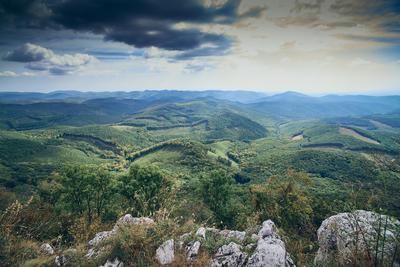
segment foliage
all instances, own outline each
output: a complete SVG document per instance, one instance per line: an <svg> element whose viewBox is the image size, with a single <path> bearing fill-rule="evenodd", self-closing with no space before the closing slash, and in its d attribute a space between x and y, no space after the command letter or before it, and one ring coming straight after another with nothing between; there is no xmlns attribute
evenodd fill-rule
<svg viewBox="0 0 400 267"><path fill-rule="evenodd" d="M400 217L400 176L398 114L342 117L343 110L328 110L324 113L341 115L341 117L318 120L309 119L320 106L300 105L302 121L287 119L280 115L295 116L292 105L277 106L277 102L243 105L210 99L141 101L128 99L97 99L78 104L41 103L36 105L3 105L0 114L0 193L0 265L51 266L55 258L42 255L38 249L40 243L49 242L60 252L68 251L72 266L97 266L117 256L127 264L153 265L155 248L164 240L194 231L201 225L241 230L252 229L266 219L272 219L280 229L291 255L299 266L310 266L316 250L316 230L324 219L336 213L358 209L376 210L396 217ZM109 242L107 253L97 262L88 262L84 256L87 242L97 232L111 229L117 217L128 212L135 216L151 216L158 222L151 227L127 228ZM217 236L212 235L203 243L198 260L192 266L203 266L208 263L210 254L226 241ZM371 144L340 132L342 126L350 127L358 134L379 141L379 144ZM177 251L175 266L186 266L185 251ZM292 140L292 136L297 133L304 135L302 140ZM275 115L269 116L251 109L265 110ZM70 251L71 247L78 248L78 252Z"/></svg>
<svg viewBox="0 0 400 267"><path fill-rule="evenodd" d="M73 212L81 215L86 214L89 225L93 220L95 216L100 217L104 214L113 194L112 185L112 176L106 170L92 166L87 166L83 165L81 166L70 166L64 167L60 174L59 179L61 186L61 196L60 200L61 204Z"/></svg>
<svg viewBox="0 0 400 267"><path fill-rule="evenodd" d="M151 216L160 208L171 188L172 184L168 177L161 173L160 170L153 166L142 167L138 165L132 165L128 173L119 177L119 182L118 187L121 194L128 201L132 211L135 215L144 216Z"/></svg>
<svg viewBox="0 0 400 267"><path fill-rule="evenodd" d="M238 198L235 196L234 181L232 175L223 170L215 170L201 177L200 184L200 195L205 205L213 212L215 225L222 227L240 227L243 222L243 217L247 215L245 208Z"/></svg>
<svg viewBox="0 0 400 267"><path fill-rule="evenodd" d="M301 187L302 185L310 183L310 178L306 173L293 171L294 170L289 169L286 175L282 177L270 177L266 183L251 186L250 190L252 194L252 200L255 211L260 212L262 220L269 218L286 229L295 229L300 233L310 233L312 230L312 209L310 197L307 194Z"/></svg>

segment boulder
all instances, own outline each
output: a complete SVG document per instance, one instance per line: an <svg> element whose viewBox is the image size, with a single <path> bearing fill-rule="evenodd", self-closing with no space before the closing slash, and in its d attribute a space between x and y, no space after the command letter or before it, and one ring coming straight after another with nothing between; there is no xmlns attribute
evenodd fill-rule
<svg viewBox="0 0 400 267"><path fill-rule="evenodd" d="M95 237L88 242L89 249L87 255L86 253L86 257L94 257L98 256L101 252L101 249L96 249L95 247L99 245L102 242L109 239L117 234L120 227L124 226L135 225L140 225L153 224L154 220L150 218L144 217L134 217L130 214L126 214L117 221L111 231L105 231L97 233L96 233Z"/></svg>
<svg viewBox="0 0 400 267"><path fill-rule="evenodd" d="M250 257L246 266L251 267L267 267L271 266L276 267L282 266L283 267L295 266L295 265L289 254L286 250L285 244L280 238L278 231L275 225L271 220L266 220L268 221L264 221L258 233L257 237L254 237L254 239L258 239L254 254Z"/></svg>
<svg viewBox="0 0 400 267"><path fill-rule="evenodd" d="M55 261L55 266L60 267L60 266L64 266L65 265L67 261L65 256L63 255L58 255L60 256L56 256Z"/></svg>
<svg viewBox="0 0 400 267"><path fill-rule="evenodd" d="M174 260L174 241L175 240L171 239L166 241L156 250L156 258L158 262L162 265L164 265L171 264Z"/></svg>
<svg viewBox="0 0 400 267"><path fill-rule="evenodd" d="M370 264L374 263L377 266L385 266L392 260L395 249L395 240L399 230L400 224L398 220L372 212L360 210L350 213L341 213L330 217L323 221L317 233L318 237L319 249L314 260L315 266L326 266L334 263L338 263L342 266L351 266L354 264L353 260L356 259L360 265L360 260Z"/></svg>
<svg viewBox="0 0 400 267"><path fill-rule="evenodd" d="M41 245L40 248L41 252L48 255L52 255L54 254L54 250L52 246L50 244L46 243L45 243Z"/></svg>
<svg viewBox="0 0 400 267"><path fill-rule="evenodd" d="M245 238L246 233L243 231L227 230L223 230L218 233L225 238L230 239L235 239L241 242L243 242Z"/></svg>
<svg viewBox="0 0 400 267"><path fill-rule="evenodd" d="M214 228L209 228L201 227L196 231L195 235L204 239L206 239L206 236L207 232L210 232L214 234L219 235L227 239L236 239L241 242L243 242L245 238L246 233L244 231L226 230L221 230Z"/></svg>
<svg viewBox="0 0 400 267"><path fill-rule="evenodd" d="M96 233L95 237L88 242L89 247L93 247L98 245L100 243L112 237L117 232L113 231L104 231L102 232Z"/></svg>
<svg viewBox="0 0 400 267"><path fill-rule="evenodd" d="M244 267L247 258L247 254L241 251L242 248L243 247L233 242L232 242L227 245L225 245L220 248L219 248L217 252L213 258L210 263L210 267Z"/></svg>
<svg viewBox="0 0 400 267"><path fill-rule="evenodd" d="M201 227L196 231L195 235L199 237L202 237L204 240L206 237L206 228L202 227Z"/></svg>
<svg viewBox="0 0 400 267"><path fill-rule="evenodd" d="M266 238L264 239L259 239L254 253L250 258L246 266L249 267L283 267L296 266L286 250L284 242L282 240L275 238Z"/></svg>
<svg viewBox="0 0 400 267"><path fill-rule="evenodd" d="M98 266L100 267L122 267L124 266L123 262L119 261L118 257L117 259L116 257L113 261L107 260L107 262L103 265Z"/></svg>
<svg viewBox="0 0 400 267"><path fill-rule="evenodd" d="M186 247L186 252L187 258L188 260L192 260L198 255L201 244L199 241L195 241L194 243Z"/></svg>
<svg viewBox="0 0 400 267"><path fill-rule="evenodd" d="M273 221L269 220L262 222L262 226L258 233L258 238L263 238L267 237L280 238L278 234L277 229Z"/></svg>

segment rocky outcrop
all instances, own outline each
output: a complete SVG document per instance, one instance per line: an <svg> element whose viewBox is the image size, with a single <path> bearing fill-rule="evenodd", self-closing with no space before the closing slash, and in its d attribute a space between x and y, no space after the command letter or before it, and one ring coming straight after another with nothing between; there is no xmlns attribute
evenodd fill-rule
<svg viewBox="0 0 400 267"><path fill-rule="evenodd" d="M192 260L197 257L198 254L200 249L201 243L198 241L196 241L191 244L189 244L186 248L186 252L187 258L189 261Z"/></svg>
<svg viewBox="0 0 400 267"><path fill-rule="evenodd" d="M210 267L244 267L247 259L247 254L243 252L242 251L242 246L239 245L233 242L232 242L227 245L225 245L218 249L217 253L215 254L214 259L212 259L210 263Z"/></svg>
<svg viewBox="0 0 400 267"><path fill-rule="evenodd" d="M52 246L50 244L46 243L42 244L40 247L40 251L45 254L48 255L52 255L54 254L54 250Z"/></svg>
<svg viewBox="0 0 400 267"><path fill-rule="evenodd" d="M85 255L88 257L95 257L102 251L96 250L96 246L97 246L101 243L111 238L117 234L119 229L124 226L136 225L140 225L153 224L154 220L150 218L144 217L134 217L130 214L126 214L117 221L111 231L105 231L97 233L94 238L89 241L88 243L89 249L87 254Z"/></svg>
<svg viewBox="0 0 400 267"><path fill-rule="evenodd" d="M176 257L175 255L176 251L185 255L187 261L190 262L196 260L203 246L209 242L222 241L222 246L218 248L209 263L209 267L280 267L291 267L295 266L285 248L285 243L281 240L276 227L272 221L268 220L256 229L249 233L243 231L227 230L221 230L214 228L201 227L195 232L187 233L180 236L177 240L169 239L159 246L155 252L155 258L160 266L173 264ZM97 233L93 239L88 242L89 250L86 257L97 257L107 248L101 247L101 243L113 237L117 234L121 227L132 225L154 224L153 220L149 218L136 218L128 214L119 219L114 226L112 230ZM112 261L108 261L102 266L119 267L123 265L117 258ZM59 257L62 266L66 258ZM251 237L246 239L246 236Z"/></svg>
<svg viewBox="0 0 400 267"><path fill-rule="evenodd" d="M246 239L246 232L230 230L221 230L214 228L210 228L200 227L194 234L188 233L184 234L178 238L178 249L185 249L186 257L189 262L195 260L199 253L203 242L207 242L209 238L220 238L228 242L220 247L212 258L209 265L211 267L256 267L260 266L267 267L271 266L276 267L294 267L294 264L286 250L285 245L279 235L275 224L269 220L264 222L259 228L257 234L253 234L250 239ZM156 257L161 265L172 263L174 258L171 256L167 262L162 260L165 255L165 250L170 250L173 254L173 240L169 240L159 247L156 252ZM247 251L254 251L249 258Z"/></svg>
<svg viewBox="0 0 400 267"><path fill-rule="evenodd" d="M202 237L204 240L206 237L206 228L202 227L201 227L196 231L195 235L199 237Z"/></svg>
<svg viewBox="0 0 400 267"><path fill-rule="evenodd" d="M60 266L64 266L65 265L67 261L66 262L66 257L63 255L58 255L60 256L56 256L55 260L54 264L55 262L55 266L60 267Z"/></svg>
<svg viewBox="0 0 400 267"><path fill-rule="evenodd" d="M107 262L103 265L98 266L100 267L122 267L124 266L123 262L119 261L118 257L117 259L116 257L113 261L107 260Z"/></svg>
<svg viewBox="0 0 400 267"><path fill-rule="evenodd" d="M171 264L174 260L174 241L175 240L171 239L166 241L156 250L156 258L158 262L162 265Z"/></svg>
<svg viewBox="0 0 400 267"><path fill-rule="evenodd" d="M255 250L253 254L249 259L246 266L251 267L267 267L271 266L278 267L294 267L295 265L288 252L286 251L285 244L281 239L278 233L277 229L275 225L271 220L268 220L263 222L262 226L258 233L258 235L253 237L258 239L257 244Z"/></svg>
<svg viewBox="0 0 400 267"><path fill-rule="evenodd" d="M221 230L223 231L219 231L219 235L227 239L235 239L241 242L243 242L245 238L246 233L244 231L226 230Z"/></svg>
<svg viewBox="0 0 400 267"><path fill-rule="evenodd" d="M258 233L258 239L271 238L276 238L276 239L280 238L276 227L273 221L269 220L265 221L264 221L261 228Z"/></svg>
<svg viewBox="0 0 400 267"><path fill-rule="evenodd" d="M95 237L88 242L89 247L93 247L98 245L100 243L108 239L114 235L115 233L115 231L101 231L103 232L96 233Z"/></svg>
<svg viewBox="0 0 400 267"><path fill-rule="evenodd" d="M275 238L267 238L263 239L259 239L254 253L250 258L246 266L251 267L263 267L270 266L283 267L296 266L290 257L290 256L286 250L284 242L282 240Z"/></svg>
<svg viewBox="0 0 400 267"><path fill-rule="evenodd" d="M244 239L246 234L247 233L243 231L229 230L221 230L214 228L209 228L201 227L196 231L195 235L204 239L208 238L206 236L206 235L211 233L217 235L219 235L224 238L229 239L235 239L240 242L242 242Z"/></svg>
<svg viewBox="0 0 400 267"><path fill-rule="evenodd" d="M399 230L400 225L399 221L384 215L362 210L360 210L350 213L341 213L330 217L323 221L317 233L318 237L319 249L313 263L317 266L327 266L333 263L338 263L342 266L353 266L356 259L361 265L360 260L369 263L373 263L377 266L385 266L393 260L393 255L395 251L395 240Z"/></svg>

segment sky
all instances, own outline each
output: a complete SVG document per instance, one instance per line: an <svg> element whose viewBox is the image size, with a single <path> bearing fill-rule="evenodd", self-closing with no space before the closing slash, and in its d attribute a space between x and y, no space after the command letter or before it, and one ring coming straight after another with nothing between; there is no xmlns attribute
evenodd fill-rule
<svg viewBox="0 0 400 267"><path fill-rule="evenodd" d="M400 94L400 0L167 0L0 0L0 91L38 91L42 92L59 90L106 91L161 89L192 90L218 89L223 90L249 90L269 93L289 90L312 94L336 93L343 94Z"/></svg>

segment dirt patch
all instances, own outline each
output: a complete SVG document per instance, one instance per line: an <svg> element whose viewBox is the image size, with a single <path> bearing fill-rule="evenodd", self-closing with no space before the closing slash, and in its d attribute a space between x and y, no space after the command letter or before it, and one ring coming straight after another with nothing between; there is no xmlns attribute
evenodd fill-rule
<svg viewBox="0 0 400 267"><path fill-rule="evenodd" d="M294 141L299 141L304 139L304 138L303 134L300 134L292 136L291 140Z"/></svg>
<svg viewBox="0 0 400 267"><path fill-rule="evenodd" d="M373 125L379 129L391 129L393 128L389 125L373 120L370 120L370 121Z"/></svg>
<svg viewBox="0 0 400 267"><path fill-rule="evenodd" d="M343 135L351 136L359 140L372 144L378 145L381 144L377 141L358 132L357 131L350 128L342 127L340 127L339 132Z"/></svg>
<svg viewBox="0 0 400 267"><path fill-rule="evenodd" d="M135 128L133 126L121 125L113 125L110 127L120 130L131 130Z"/></svg>

